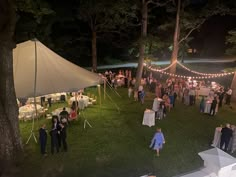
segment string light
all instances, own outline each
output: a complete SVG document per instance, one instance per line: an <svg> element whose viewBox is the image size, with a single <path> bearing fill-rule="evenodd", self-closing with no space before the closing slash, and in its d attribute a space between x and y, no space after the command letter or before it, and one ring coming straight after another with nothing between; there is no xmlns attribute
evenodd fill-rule
<svg viewBox="0 0 236 177"><path fill-rule="evenodd" d="M234 74L236 72L231 72L216 74L209 75L199 76L192 76L180 75L167 72L162 69L161 70L159 69L153 68L150 66L147 68L152 71L161 73L167 75L174 77L183 78L198 79L204 79L217 78L226 76ZM169 64L168 69L170 66ZM173 64L174 63L170 64L173 65ZM167 69L165 68L164 68L165 70Z"/></svg>
<svg viewBox="0 0 236 177"><path fill-rule="evenodd" d="M158 72L164 71L168 69L174 65L174 64L178 62L176 61L175 61L169 65L165 68L161 69L156 69L156 71L160 71Z"/></svg>
<svg viewBox="0 0 236 177"><path fill-rule="evenodd" d="M189 68L188 68L178 61L177 60L177 64L178 64L183 68L188 71L198 75L208 76L212 76L217 77L217 76L222 77L228 74L229 75L236 73L234 72L217 73L205 73L199 72L192 70Z"/></svg>

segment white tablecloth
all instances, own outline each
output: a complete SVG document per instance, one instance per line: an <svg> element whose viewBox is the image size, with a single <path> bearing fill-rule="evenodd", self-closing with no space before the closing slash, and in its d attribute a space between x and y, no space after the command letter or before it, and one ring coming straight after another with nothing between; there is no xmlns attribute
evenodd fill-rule
<svg viewBox="0 0 236 177"><path fill-rule="evenodd" d="M20 107L19 108L19 118L24 118L31 119L31 118L36 116L35 105L33 104L27 104L27 105ZM43 111L43 107L39 106L41 105L36 104L37 111L38 115Z"/></svg>
<svg viewBox="0 0 236 177"><path fill-rule="evenodd" d="M61 108L59 108L53 111L52 114L52 115L56 115L59 116L59 114L63 111L63 107ZM70 108L66 107L66 111L70 114L71 110Z"/></svg>
<svg viewBox="0 0 236 177"><path fill-rule="evenodd" d="M151 110L145 110L143 117L143 121L142 124L145 125L150 126L148 127L155 126L155 112Z"/></svg>
<svg viewBox="0 0 236 177"><path fill-rule="evenodd" d="M81 95L83 96L77 96L78 105L79 109L83 109L83 108L88 106L89 101L89 97L87 96ZM74 100L75 102L75 97L71 97L69 101L69 105L71 105Z"/></svg>
<svg viewBox="0 0 236 177"><path fill-rule="evenodd" d="M213 102L207 101L206 100L205 106L204 113L209 113L210 114L211 103Z"/></svg>
<svg viewBox="0 0 236 177"><path fill-rule="evenodd" d="M212 144L213 147L217 147L220 148L221 131L223 129L220 127L216 127L214 135L214 138Z"/></svg>

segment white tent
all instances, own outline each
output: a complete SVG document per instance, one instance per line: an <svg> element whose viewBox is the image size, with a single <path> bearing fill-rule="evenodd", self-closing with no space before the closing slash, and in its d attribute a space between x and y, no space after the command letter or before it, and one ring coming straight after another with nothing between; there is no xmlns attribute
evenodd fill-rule
<svg viewBox="0 0 236 177"><path fill-rule="evenodd" d="M181 176L182 177L236 177L236 159L230 155L221 150L217 148L212 148L214 149L211 149L198 153L200 157L204 160L204 168L196 172Z"/></svg>
<svg viewBox="0 0 236 177"><path fill-rule="evenodd" d="M17 46L13 51L13 58L14 80L16 95L18 98L22 98L38 96L44 95L52 93L63 92L68 92L77 91L80 89L96 85L102 82L101 77L97 74L93 73L74 64L66 60L48 48L39 41L35 40L31 40L18 44ZM34 85L36 82L36 93L34 96Z"/></svg>

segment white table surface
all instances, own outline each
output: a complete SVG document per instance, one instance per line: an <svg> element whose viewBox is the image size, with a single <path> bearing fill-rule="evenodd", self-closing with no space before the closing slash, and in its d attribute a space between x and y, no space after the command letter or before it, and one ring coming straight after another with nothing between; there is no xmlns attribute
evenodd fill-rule
<svg viewBox="0 0 236 177"><path fill-rule="evenodd" d="M142 125L146 125L150 127L153 126L155 126L155 112L151 110L147 109L149 110L145 110L143 117L143 120Z"/></svg>
<svg viewBox="0 0 236 177"><path fill-rule="evenodd" d="M221 133L222 128L220 127L216 127L214 135L214 138L212 144L213 147L218 147L219 149L220 145Z"/></svg>
<svg viewBox="0 0 236 177"><path fill-rule="evenodd" d="M213 102L209 101L206 101L204 111L204 113L210 113L211 103Z"/></svg>

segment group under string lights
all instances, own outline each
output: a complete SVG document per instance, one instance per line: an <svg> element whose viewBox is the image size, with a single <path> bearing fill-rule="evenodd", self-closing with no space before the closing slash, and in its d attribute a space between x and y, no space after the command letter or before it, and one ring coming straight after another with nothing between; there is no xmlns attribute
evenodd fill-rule
<svg viewBox="0 0 236 177"><path fill-rule="evenodd" d="M158 69L151 66L147 66L149 70L156 72L162 73L163 74L168 75L172 77L184 78L199 79L203 79L216 78L232 75L236 72L232 72L216 73L204 73L192 70L193 69L188 68L182 64L178 61L172 63L166 67L162 69ZM165 71L175 64L176 63L186 70L192 73L199 75L202 75L200 76L189 76L177 74L175 74L167 72Z"/></svg>

